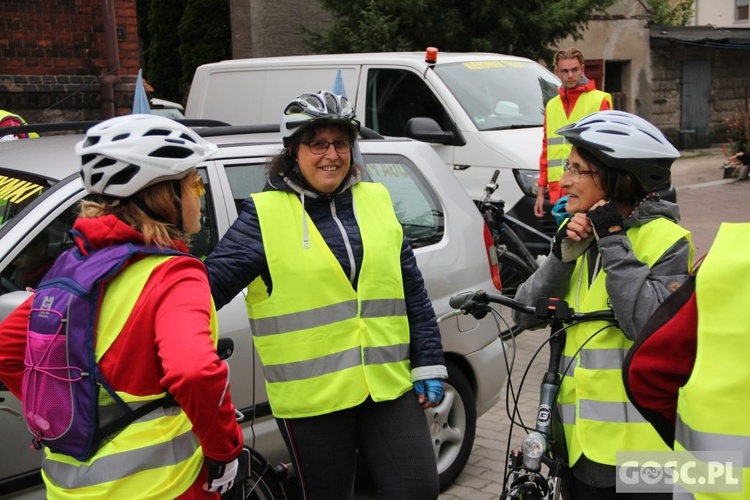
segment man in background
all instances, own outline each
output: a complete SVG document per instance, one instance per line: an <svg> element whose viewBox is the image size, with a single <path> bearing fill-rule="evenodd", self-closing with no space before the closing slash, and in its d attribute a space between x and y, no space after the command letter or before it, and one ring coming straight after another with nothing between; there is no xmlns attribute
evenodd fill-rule
<svg viewBox="0 0 750 500"><path fill-rule="evenodd" d="M569 155L572 146L554 132L568 124L573 123L594 112L612 109L611 94L595 89L595 82L586 77L583 53L575 47L559 50L554 57L554 71L563 83L558 89L559 95L551 99L546 105L542 151L540 158L540 176L537 183L538 189L534 210L535 216L540 218L544 216L544 199L547 192L552 204L556 203L564 194L559 182L563 172L563 162Z"/></svg>

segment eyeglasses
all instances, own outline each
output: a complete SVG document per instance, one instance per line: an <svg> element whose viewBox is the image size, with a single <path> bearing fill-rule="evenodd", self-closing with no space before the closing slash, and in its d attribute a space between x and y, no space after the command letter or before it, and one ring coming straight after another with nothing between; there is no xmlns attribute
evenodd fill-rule
<svg viewBox="0 0 750 500"><path fill-rule="evenodd" d="M305 143L310 149L313 154L321 155L326 153L331 145L333 145L336 152L339 153L349 153L351 145L349 140L338 140L333 142L321 141L312 141Z"/></svg>
<svg viewBox="0 0 750 500"><path fill-rule="evenodd" d="M198 198L203 197L206 193L205 185L202 177L198 176L196 178L190 185L194 193Z"/></svg>
<svg viewBox="0 0 750 500"><path fill-rule="evenodd" d="M591 170L581 170L577 167L570 165L569 159L565 159L563 162L563 172L569 174L573 182L578 182L582 175L593 175L597 173L597 171Z"/></svg>

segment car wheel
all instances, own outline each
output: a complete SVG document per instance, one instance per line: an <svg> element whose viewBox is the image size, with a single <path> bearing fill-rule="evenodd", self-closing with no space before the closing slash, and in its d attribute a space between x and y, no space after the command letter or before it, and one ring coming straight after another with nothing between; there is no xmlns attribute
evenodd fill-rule
<svg viewBox="0 0 750 500"><path fill-rule="evenodd" d="M449 376L444 385L444 399L438 406L425 410L436 456L441 491L450 486L463 470L468 460L472 450L476 429L476 405L473 391L465 374L454 364L448 362L447 367Z"/></svg>

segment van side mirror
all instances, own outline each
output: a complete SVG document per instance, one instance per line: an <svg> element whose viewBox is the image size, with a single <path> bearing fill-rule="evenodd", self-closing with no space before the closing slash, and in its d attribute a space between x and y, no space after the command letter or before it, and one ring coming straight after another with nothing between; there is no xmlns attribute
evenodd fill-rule
<svg viewBox="0 0 750 500"><path fill-rule="evenodd" d="M405 135L410 138L426 142L444 144L452 144L455 139L454 133L450 131L444 131L440 126L433 118L425 117L413 117L407 121L405 129Z"/></svg>

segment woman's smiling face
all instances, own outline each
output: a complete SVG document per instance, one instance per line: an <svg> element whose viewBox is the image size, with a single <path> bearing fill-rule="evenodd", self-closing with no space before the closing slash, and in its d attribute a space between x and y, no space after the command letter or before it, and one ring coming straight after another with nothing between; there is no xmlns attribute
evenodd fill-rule
<svg viewBox="0 0 750 500"><path fill-rule="evenodd" d="M605 199L606 194L603 188L595 166L585 161L579 154L576 147L573 147L566 163L566 169L560 181L560 185L567 191L569 198L565 209L570 213L586 213L597 202Z"/></svg>
<svg viewBox="0 0 750 500"><path fill-rule="evenodd" d="M322 193L329 194L334 192L339 186L348 173L351 165L351 144L349 134L345 128L335 125L317 128L311 139L305 143L300 143L297 149L297 161L302 175L312 188ZM323 148L327 143L327 147L323 153L313 153L313 149ZM348 144L348 147L343 147L344 143Z"/></svg>

